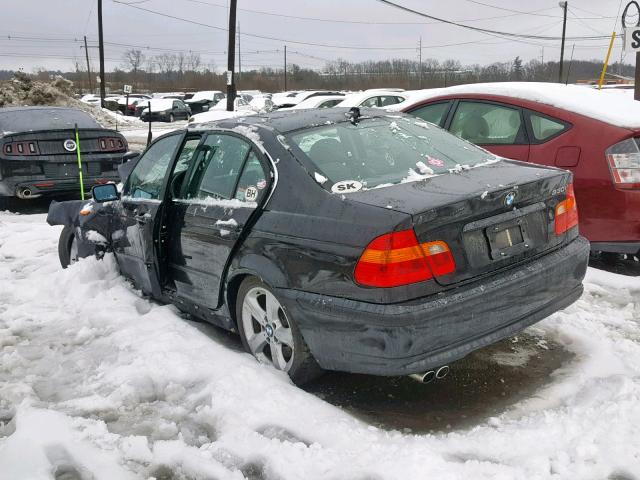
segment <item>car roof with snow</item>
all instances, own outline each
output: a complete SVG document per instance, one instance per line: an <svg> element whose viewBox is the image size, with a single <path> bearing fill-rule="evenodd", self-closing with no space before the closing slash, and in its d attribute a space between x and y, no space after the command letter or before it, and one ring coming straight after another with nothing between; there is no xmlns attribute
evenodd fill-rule
<svg viewBox="0 0 640 480"><path fill-rule="evenodd" d="M624 96L618 96L608 95L595 89L586 86L536 82L501 82L499 83L484 83L460 85L451 87L421 90L412 92L406 101L389 107L388 110L400 110L420 102L445 96L456 95L488 95L510 97L548 105L618 126L628 128L640 128L640 102L631 101Z"/></svg>
<svg viewBox="0 0 640 480"><path fill-rule="evenodd" d="M296 130L343 122L348 120L349 108L326 108L302 110L275 111L270 113L253 115L197 124L192 127L196 129L203 129L219 127L224 127L241 124L241 125L258 127L267 126L276 130L281 133L288 133ZM381 109L367 108L360 108L361 115L368 118L389 116L387 112Z"/></svg>

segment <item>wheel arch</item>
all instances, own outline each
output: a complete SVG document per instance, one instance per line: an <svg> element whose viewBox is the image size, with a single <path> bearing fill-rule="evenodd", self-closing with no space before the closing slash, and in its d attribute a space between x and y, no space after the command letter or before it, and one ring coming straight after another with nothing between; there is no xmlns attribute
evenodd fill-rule
<svg viewBox="0 0 640 480"><path fill-rule="evenodd" d="M283 287L287 285L285 273L271 260L258 254L250 254L244 256L234 265L230 268L225 284L225 293L224 297L227 308L234 324L237 329L236 306L237 297L240 286L245 279L249 277L254 277L259 279L272 288Z"/></svg>

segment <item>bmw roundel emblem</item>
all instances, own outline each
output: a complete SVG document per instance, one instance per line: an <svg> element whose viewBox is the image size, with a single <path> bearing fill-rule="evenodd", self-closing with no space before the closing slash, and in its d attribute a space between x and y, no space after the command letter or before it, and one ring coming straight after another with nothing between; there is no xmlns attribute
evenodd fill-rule
<svg viewBox="0 0 640 480"><path fill-rule="evenodd" d="M65 140L63 145L66 151L72 152L76 150L77 146L75 140L71 139L66 139L68 140Z"/></svg>
<svg viewBox="0 0 640 480"><path fill-rule="evenodd" d="M508 193L507 194L504 199L504 205L507 207L511 207L514 205L516 197L516 191L512 191Z"/></svg>

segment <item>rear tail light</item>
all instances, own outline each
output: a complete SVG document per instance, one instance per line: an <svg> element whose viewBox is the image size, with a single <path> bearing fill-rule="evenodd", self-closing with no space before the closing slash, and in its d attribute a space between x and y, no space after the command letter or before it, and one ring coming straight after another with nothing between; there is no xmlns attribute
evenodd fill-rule
<svg viewBox="0 0 640 480"><path fill-rule="evenodd" d="M103 137L99 139L100 151L119 151L124 150L124 143L121 138L113 137Z"/></svg>
<svg viewBox="0 0 640 480"><path fill-rule="evenodd" d="M555 209L555 234L560 235L579 224L577 204L573 188L573 184L569 184L567 190L566 199L558 204Z"/></svg>
<svg viewBox="0 0 640 480"><path fill-rule="evenodd" d="M3 153L8 156L22 156L39 155L38 145L36 141L23 141L21 142L13 142L5 143L3 149Z"/></svg>
<svg viewBox="0 0 640 480"><path fill-rule="evenodd" d="M381 287L393 287L415 283L451 273L455 270L455 262L447 244L442 241L429 242L420 244L413 230L409 229L402 231L389 233L376 238L368 245L358 261L355 271L355 281L362 286Z"/></svg>
<svg viewBox="0 0 640 480"><path fill-rule="evenodd" d="M640 149L638 145L639 139L629 138L610 147L605 152L611 173L613 182L616 187L624 189L640 189Z"/></svg>

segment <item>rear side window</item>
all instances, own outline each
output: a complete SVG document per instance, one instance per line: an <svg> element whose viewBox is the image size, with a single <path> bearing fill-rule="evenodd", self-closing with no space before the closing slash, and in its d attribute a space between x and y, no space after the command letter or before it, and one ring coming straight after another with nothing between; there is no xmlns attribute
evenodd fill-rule
<svg viewBox="0 0 640 480"><path fill-rule="evenodd" d="M455 135L478 145L509 144L524 144L524 133L521 114L519 109L496 104L476 102L461 101L454 115L450 130Z"/></svg>
<svg viewBox="0 0 640 480"><path fill-rule="evenodd" d="M442 103L437 103L423 106L413 110L410 113L424 120L440 126L442 126L444 119L444 117L448 110L451 102L440 102Z"/></svg>
<svg viewBox="0 0 640 480"><path fill-rule="evenodd" d="M493 155L423 121L407 116L394 115L375 118L364 118L355 125L348 122L294 132L288 137L314 165L318 173L327 178L333 183L357 180L365 189L427 178L433 175L449 173L450 169L458 170L490 161L497 161ZM328 182L324 187L332 187Z"/></svg>
<svg viewBox="0 0 640 480"><path fill-rule="evenodd" d="M266 173L262 165L255 152L251 151L245 164L236 189L235 198L242 201L253 202L259 202L267 188L267 182Z"/></svg>
<svg viewBox="0 0 640 480"><path fill-rule="evenodd" d="M531 125L534 138L538 141L544 141L552 137L557 135L568 128L567 125L557 120L531 113L530 116Z"/></svg>

